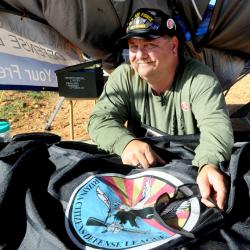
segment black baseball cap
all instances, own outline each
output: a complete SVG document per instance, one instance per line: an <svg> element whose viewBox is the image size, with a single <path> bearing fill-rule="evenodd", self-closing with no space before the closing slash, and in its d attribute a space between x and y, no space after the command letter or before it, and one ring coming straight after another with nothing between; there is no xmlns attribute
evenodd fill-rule
<svg viewBox="0 0 250 250"><path fill-rule="evenodd" d="M172 17L171 17L162 11L157 9L140 8L132 15L128 23L126 30L126 35L119 39L118 43L123 46L127 47L127 39L130 38L145 38L145 39L149 38L153 39L158 38L164 35L173 36L177 36L177 29L176 24Z"/></svg>

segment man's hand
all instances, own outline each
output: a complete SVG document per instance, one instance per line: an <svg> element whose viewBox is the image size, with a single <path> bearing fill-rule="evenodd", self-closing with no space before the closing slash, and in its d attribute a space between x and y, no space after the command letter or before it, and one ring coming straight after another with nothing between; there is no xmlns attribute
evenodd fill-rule
<svg viewBox="0 0 250 250"><path fill-rule="evenodd" d="M132 140L132 141L128 143L123 152L121 157L124 164L143 167L143 168L147 168L151 166L154 166L158 164L165 164L165 161L158 155L153 151L149 144L146 143L139 140Z"/></svg>
<svg viewBox="0 0 250 250"><path fill-rule="evenodd" d="M197 183L200 189L201 194L202 198L202 202L207 206L210 207L214 207L214 205L210 200L212 199L217 205L219 209L223 210L226 201L228 190L228 183L226 179L226 178L217 167L211 164L206 164L208 165L203 166L197 178Z"/></svg>

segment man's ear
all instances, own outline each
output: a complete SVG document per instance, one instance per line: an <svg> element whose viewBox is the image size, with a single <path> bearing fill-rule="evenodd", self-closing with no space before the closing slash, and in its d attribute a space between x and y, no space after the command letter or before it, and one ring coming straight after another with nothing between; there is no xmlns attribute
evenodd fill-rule
<svg viewBox="0 0 250 250"><path fill-rule="evenodd" d="M178 46L179 44L178 39L175 35L173 38L172 36L172 49L173 53L177 55L178 53Z"/></svg>

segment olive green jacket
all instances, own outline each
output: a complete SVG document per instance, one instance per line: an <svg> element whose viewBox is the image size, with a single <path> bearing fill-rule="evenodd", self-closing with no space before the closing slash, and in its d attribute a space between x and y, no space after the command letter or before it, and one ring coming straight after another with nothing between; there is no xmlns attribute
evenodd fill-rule
<svg viewBox="0 0 250 250"><path fill-rule="evenodd" d="M91 138L101 148L111 153L115 153L121 155L126 145L137 136L136 132L138 128L138 123L142 122L147 124L171 135L179 135L200 133L200 143L195 151L195 157L193 161L193 165L200 167L208 163L218 166L219 163L229 159L233 143L233 133L224 98L219 82L207 66L197 61L190 58L183 58L182 62L179 67L173 84L170 90L166 91L163 96L157 96L153 94L151 89L148 85L129 65L125 64L118 67L110 76L104 87L104 90L93 110L89 118L88 131Z"/></svg>

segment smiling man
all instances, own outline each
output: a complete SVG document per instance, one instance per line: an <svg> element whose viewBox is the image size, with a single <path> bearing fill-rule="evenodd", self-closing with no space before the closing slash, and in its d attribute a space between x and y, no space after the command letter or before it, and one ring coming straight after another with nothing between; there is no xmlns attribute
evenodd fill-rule
<svg viewBox="0 0 250 250"><path fill-rule="evenodd" d="M178 45L178 41L176 37L171 38L165 37L158 38L145 40L135 38L131 38L128 40L129 52L129 57L132 68L145 80L146 80L151 88L159 95L163 94L165 91L171 87L178 64L178 58L177 53Z"/></svg>
<svg viewBox="0 0 250 250"><path fill-rule="evenodd" d="M224 206L227 193L227 184L225 178L219 169L219 164L229 159L233 143L233 134L223 94L217 79L206 65L180 54L178 50L179 43L175 21L169 16L159 10L142 8L136 11L132 16L127 27L126 34L119 43L128 46L130 64L124 64L118 67L110 76L99 99L90 116L88 128L90 136L101 148L111 153L115 153L121 156L123 163L146 168L164 164L164 160L146 143L137 139L140 134L140 128L142 123L156 128L170 135L182 135L200 133L200 142L195 151L195 156L192 163L200 169L197 180L205 205L210 206L209 197L212 197L221 210Z"/></svg>

